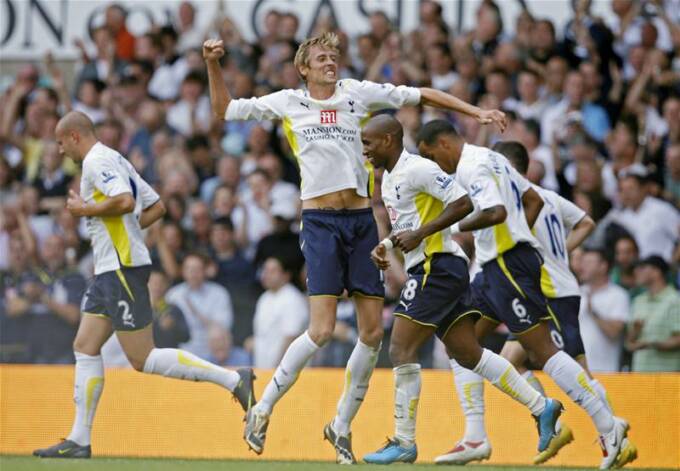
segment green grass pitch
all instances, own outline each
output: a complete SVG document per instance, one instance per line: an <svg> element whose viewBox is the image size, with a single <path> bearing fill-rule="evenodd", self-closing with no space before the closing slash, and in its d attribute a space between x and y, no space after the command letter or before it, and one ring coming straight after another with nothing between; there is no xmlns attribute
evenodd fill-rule
<svg viewBox="0 0 680 471"><path fill-rule="evenodd" d="M90 460L74 460L68 459L50 460L21 456L0 456L0 471L149 471L219 471L232 470L255 471L318 471L339 470L339 466L331 463L311 462L242 461L216 460L147 459L107 458L98 458ZM455 469L477 469L481 471L517 471L533 469L562 469L575 470L584 468L521 466L479 466L471 465L465 468ZM401 471L412 469L420 471L452 469L449 467L422 464L415 465L404 465L400 464L397 469ZM349 469L370 469L377 471L389 469L384 467L373 465L359 465ZM646 471L655 471L651 468L626 468L626 470L644 469Z"/></svg>

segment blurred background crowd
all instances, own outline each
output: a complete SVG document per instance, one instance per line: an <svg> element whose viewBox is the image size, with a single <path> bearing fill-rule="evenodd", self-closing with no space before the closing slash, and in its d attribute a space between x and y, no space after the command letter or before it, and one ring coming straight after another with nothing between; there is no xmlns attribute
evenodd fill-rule
<svg viewBox="0 0 680 471"><path fill-rule="evenodd" d="M41 64L24 64L0 97L0 361L12 363L73 363L72 343L79 321L79 301L94 268L83 224L64 209L66 192L79 189L79 168L60 156L53 136L57 120L69 109L81 110L95 122L100 141L124 154L161 195L169 211L165 219L146 231L154 268L149 286L154 310L154 335L159 347L180 346L219 364L275 367L288 344L306 328L305 266L298 244L299 210L299 173L279 122L225 122L212 118L200 45L206 37L220 37L227 47L222 72L234 98L258 96L282 89L303 86L291 60L303 36L296 15L275 9L266 14L258 41L246 42L234 21L219 11L208 29L195 26L195 4L183 2L171 23L153 26L144 34L132 35L126 27L126 9L114 3L107 6L104 23L92 30L93 51L78 41L82 53L74 72L67 74L48 55ZM420 107L405 107L395 113L405 128L405 147L414 152L414 136L422 124L437 117L451 120L470 143L489 146L499 140L519 140L531 155L529 179L574 201L598 223L595 231L571 259L583 291L580 318L589 361L595 371L680 371L680 296L677 291L680 247L680 7L678 0L611 0L612 22L591 15L589 1L574 0L571 19L561 31L550 21L522 11L510 26L502 24L502 1L483 0L478 4L475 29L455 35L443 19L439 3L425 0L420 3L420 26L412 31L395 31L385 13L375 11L365 34L350 38L327 17L319 17L313 34L334 30L341 39L341 77L437 88L482 107L503 109L509 117L509 128L502 136L493 127L482 127L473 119ZM333 342L314 359L314 365L344 366L358 336L352 302L342 299ZM398 262L386 274L385 330L389 336L392 309L405 277ZM424 367L448 367L442 349L432 341L421 354ZM102 352L108 366L128 364L114 337ZM389 233L389 219L376 192L373 205L382 236ZM459 240L469 252L473 250L471 236ZM490 344L503 340L501 329Z"/></svg>

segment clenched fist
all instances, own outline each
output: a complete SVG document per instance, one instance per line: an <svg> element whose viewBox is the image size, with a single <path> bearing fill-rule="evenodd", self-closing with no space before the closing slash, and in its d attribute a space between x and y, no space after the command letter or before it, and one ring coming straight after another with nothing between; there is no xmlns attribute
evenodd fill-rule
<svg viewBox="0 0 680 471"><path fill-rule="evenodd" d="M208 39L203 44L203 56L204 60L209 61L217 61L223 56L225 52L223 42L222 40L212 39Z"/></svg>

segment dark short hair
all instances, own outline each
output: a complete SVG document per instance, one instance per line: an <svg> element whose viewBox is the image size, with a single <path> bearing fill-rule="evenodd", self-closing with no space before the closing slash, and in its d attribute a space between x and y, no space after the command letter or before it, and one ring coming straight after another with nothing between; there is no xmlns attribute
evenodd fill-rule
<svg viewBox="0 0 680 471"><path fill-rule="evenodd" d="M541 128L540 124L536 119L530 118L531 119L526 119L522 121L523 124L527 131L533 135L538 142L542 141L541 140Z"/></svg>
<svg viewBox="0 0 680 471"><path fill-rule="evenodd" d="M611 261L607 254L605 250L597 247L587 247L583 249L585 254L589 253L593 253L599 255L600 259L607 264L608 268L611 267Z"/></svg>
<svg viewBox="0 0 680 471"><path fill-rule="evenodd" d="M623 235L617 239L616 240L614 245L616 246L620 241L625 240L630 241L633 245L637 253L638 252L639 254L639 248L635 238L630 235Z"/></svg>
<svg viewBox="0 0 680 471"><path fill-rule="evenodd" d="M234 232L234 226L232 221L230 217L228 216L217 217L213 222L213 228L221 227L225 228L230 231Z"/></svg>
<svg viewBox="0 0 680 471"><path fill-rule="evenodd" d="M529 156L527 150L520 142L514 141L499 141L494 145L492 150L501 154L508 158L519 173L523 175L527 173L529 165Z"/></svg>
<svg viewBox="0 0 680 471"><path fill-rule="evenodd" d="M207 136L203 134L195 134L190 136L186 139L185 146L188 151L193 151L200 148L210 148L210 144L209 140Z"/></svg>
<svg viewBox="0 0 680 471"><path fill-rule="evenodd" d="M416 138L417 145L423 142L428 145L432 145L439 136L444 135L459 136L453 125L449 122L445 120L440 119L431 121L422 126L419 131Z"/></svg>
<svg viewBox="0 0 680 471"><path fill-rule="evenodd" d="M190 71L185 77L183 81L183 83L192 82L201 84L201 86L205 86L206 81L205 76L202 72L196 71Z"/></svg>

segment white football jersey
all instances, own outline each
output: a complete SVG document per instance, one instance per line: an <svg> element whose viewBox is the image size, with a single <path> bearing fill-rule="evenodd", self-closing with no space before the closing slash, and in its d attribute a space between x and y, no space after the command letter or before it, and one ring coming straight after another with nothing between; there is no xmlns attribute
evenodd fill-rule
<svg viewBox="0 0 680 471"><path fill-rule="evenodd" d="M327 100L314 100L306 90L287 89L257 98L230 100L225 116L225 120L263 120L282 119L286 138L298 161L301 174L301 199L305 200L345 189L355 189L360 196L369 196L372 188L372 168L362 155L361 127L373 111L389 108L399 108L405 105L414 105L420 102L420 91L416 88L348 79L337 81L335 94Z"/></svg>
<svg viewBox="0 0 680 471"><path fill-rule="evenodd" d="M476 212L497 206L504 206L508 216L503 223L473 232L475 243L475 253L480 266L488 262L514 247L518 242L526 242L540 250L540 246L527 224L521 197L530 187L530 183L515 170L504 156L487 148L464 144L456 172L456 180L470 196L473 201Z"/></svg>
<svg viewBox="0 0 680 471"><path fill-rule="evenodd" d="M566 238L571 229L587 214L574 204L552 191L540 187L536 185L532 185L542 198L545 203L534 226L533 231L539 243L543 248L544 263L542 267L541 284L544 295L549 298L557 298L569 296L580 296L580 291L578 281L570 269L569 262L569 254L566 247Z"/></svg>
<svg viewBox="0 0 680 471"><path fill-rule="evenodd" d="M404 150L391 172L384 171L381 187L382 197L390 218L393 234L415 230L439 216L446 205L464 196L466 192L455 182L455 178L446 174L433 162L417 155L411 154ZM445 229L424 239L417 248L405 254L405 265L406 271L437 253L450 253L468 260L462 249L451 237L449 230Z"/></svg>
<svg viewBox="0 0 680 471"><path fill-rule="evenodd" d="M80 195L87 203L100 202L123 193L131 193L136 201L134 211L120 216L102 217L88 217L86 221L87 230L93 248L95 275L116 270L122 267L133 267L151 264L149 252L145 244L139 220L142 211L157 202L160 196L141 178L132 165L119 153L101 143L97 142L86 155L83 161L80 188Z"/></svg>

